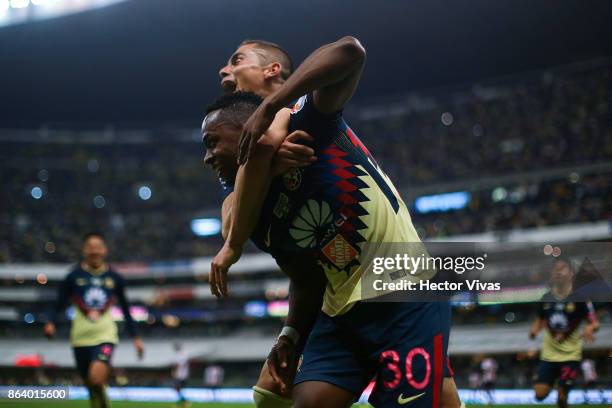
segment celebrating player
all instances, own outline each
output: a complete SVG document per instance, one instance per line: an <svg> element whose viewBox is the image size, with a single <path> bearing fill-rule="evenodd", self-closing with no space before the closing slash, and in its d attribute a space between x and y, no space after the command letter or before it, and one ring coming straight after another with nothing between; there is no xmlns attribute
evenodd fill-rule
<svg viewBox="0 0 612 408"><path fill-rule="evenodd" d="M111 314L111 307L117 301L121 307L128 331L133 338L133 343L140 359L143 355L144 349L141 339L136 335L136 327L129 311L129 307L125 294L125 281L117 272L112 270L106 262L108 252L104 237L98 233L89 233L84 237L82 250L83 260L66 277L60 285L54 312L44 328L45 335L50 338L54 336L56 331L55 323L68 305L72 303L76 311L71 326L70 339L78 370L90 394L90 407L95 408L105 408L109 406L106 396L105 387L108 381L112 354L115 346L118 342L117 326Z"/></svg>
<svg viewBox="0 0 612 408"><path fill-rule="evenodd" d="M293 391L295 407L348 407L377 373L377 385L369 400L376 406L395 406L410 402L414 406L439 406L443 380L448 394L441 400L449 406L460 406L446 359L450 313L449 303L365 303L361 293L361 280L370 262L361 252L364 243L401 242L419 242L406 207L388 178L380 169L371 155L341 117L341 109L357 87L365 57L364 49L354 38L347 37L316 50L285 83L261 103L253 94L241 93L223 97L210 107L202 128L205 142L212 135L215 141L223 137L236 140L242 131L242 160L247 162L237 170L229 233L224 246L211 265L211 288L216 295L227 295L226 278L227 270L239 257L244 243L249 235L258 245L278 259L288 258L315 259L325 272L327 283L323 308L307 341ZM272 180L270 162L286 135L297 128L315 136L314 148L319 160L307 168L292 170ZM231 59L236 65L232 71L238 90L250 91L264 82L274 67L254 59L249 62L240 48ZM225 135L219 134L219 129L228 116L243 116L251 114L243 129L225 129ZM208 164L215 165L214 152L207 151ZM292 111L282 108L300 96Z"/></svg>
<svg viewBox="0 0 612 408"><path fill-rule="evenodd" d="M538 316L531 326L530 338L534 339L543 328L544 333L537 376L534 386L536 399L540 401L546 398L550 392L556 380L558 380L558 398L557 403L560 408L566 408L568 404L568 395L571 388L575 383L580 369L580 362L582 355L583 339L588 342L594 342L594 333L598 330L599 325L594 312L593 305L589 302L578 302L573 291L573 285L574 271L569 260L557 259L553 265L550 282L552 288L542 297ZM587 320L581 335L579 328L583 320Z"/></svg>

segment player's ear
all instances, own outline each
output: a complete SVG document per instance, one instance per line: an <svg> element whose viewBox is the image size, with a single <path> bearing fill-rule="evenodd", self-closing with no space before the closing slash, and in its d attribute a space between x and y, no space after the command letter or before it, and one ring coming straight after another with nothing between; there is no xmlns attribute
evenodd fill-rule
<svg viewBox="0 0 612 408"><path fill-rule="evenodd" d="M267 79L278 77L280 76L282 69L282 65L278 62L273 62L264 68L264 78Z"/></svg>

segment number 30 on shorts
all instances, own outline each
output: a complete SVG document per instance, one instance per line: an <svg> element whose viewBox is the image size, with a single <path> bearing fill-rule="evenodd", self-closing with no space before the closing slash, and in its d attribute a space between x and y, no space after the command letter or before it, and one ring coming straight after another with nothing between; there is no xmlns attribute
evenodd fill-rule
<svg viewBox="0 0 612 408"><path fill-rule="evenodd" d="M423 347L415 347L408 352L403 362L400 362L399 354L394 350L388 350L381 353L379 361L381 364L386 363L386 369L390 371L393 375L393 379L382 382L385 388L390 389L394 389L400 384L402 377L402 372L401 368L405 366L405 377L410 386L417 390L422 390L428 386L431 375L431 356ZM415 378L413 370L413 364L416 359L424 359L425 372L422 378Z"/></svg>

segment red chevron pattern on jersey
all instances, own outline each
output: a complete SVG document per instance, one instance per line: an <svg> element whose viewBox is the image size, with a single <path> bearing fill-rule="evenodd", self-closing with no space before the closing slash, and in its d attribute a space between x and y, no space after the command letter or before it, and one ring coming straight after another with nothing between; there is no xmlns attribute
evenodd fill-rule
<svg viewBox="0 0 612 408"><path fill-rule="evenodd" d="M323 241L324 248L323 253L328 259L332 263L340 269L344 269L351 266L356 262L356 258L360 251L358 244L366 241L360 231L369 227L358 217L368 214L361 203L369 200L361 190L369 186L358 177L368 175L357 167L359 155L352 154L342 149L334 142L320 152L321 161L326 168L322 173L321 185L325 186L322 198L331 205L339 216L334 222L335 232L327 235ZM350 143L347 135L342 135L337 139L344 139L346 145Z"/></svg>

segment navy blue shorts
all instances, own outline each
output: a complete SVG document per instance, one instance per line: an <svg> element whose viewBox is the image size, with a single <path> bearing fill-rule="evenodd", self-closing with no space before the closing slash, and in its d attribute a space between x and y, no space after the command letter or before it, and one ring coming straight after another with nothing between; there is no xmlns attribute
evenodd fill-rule
<svg viewBox="0 0 612 408"><path fill-rule="evenodd" d="M112 355L115 345L112 343L102 343L94 346L74 347L73 349L78 371L83 379L86 380L88 376L89 368L90 364L95 361L102 361L110 366Z"/></svg>
<svg viewBox="0 0 612 408"><path fill-rule="evenodd" d="M540 360L536 379L535 383L544 383L553 386L557 380L560 387L570 388L574 386L580 369L580 361L554 362L544 361Z"/></svg>
<svg viewBox="0 0 612 408"><path fill-rule="evenodd" d="M399 407L410 402L410 407L439 407L443 377L453 376L447 355L451 316L449 302L426 302L412 303L390 302L359 302L345 315L333 317L320 313L305 346L294 384L309 381L321 381L330 383L353 393L356 400L370 382L375 378L375 386L368 401L375 407Z"/></svg>

